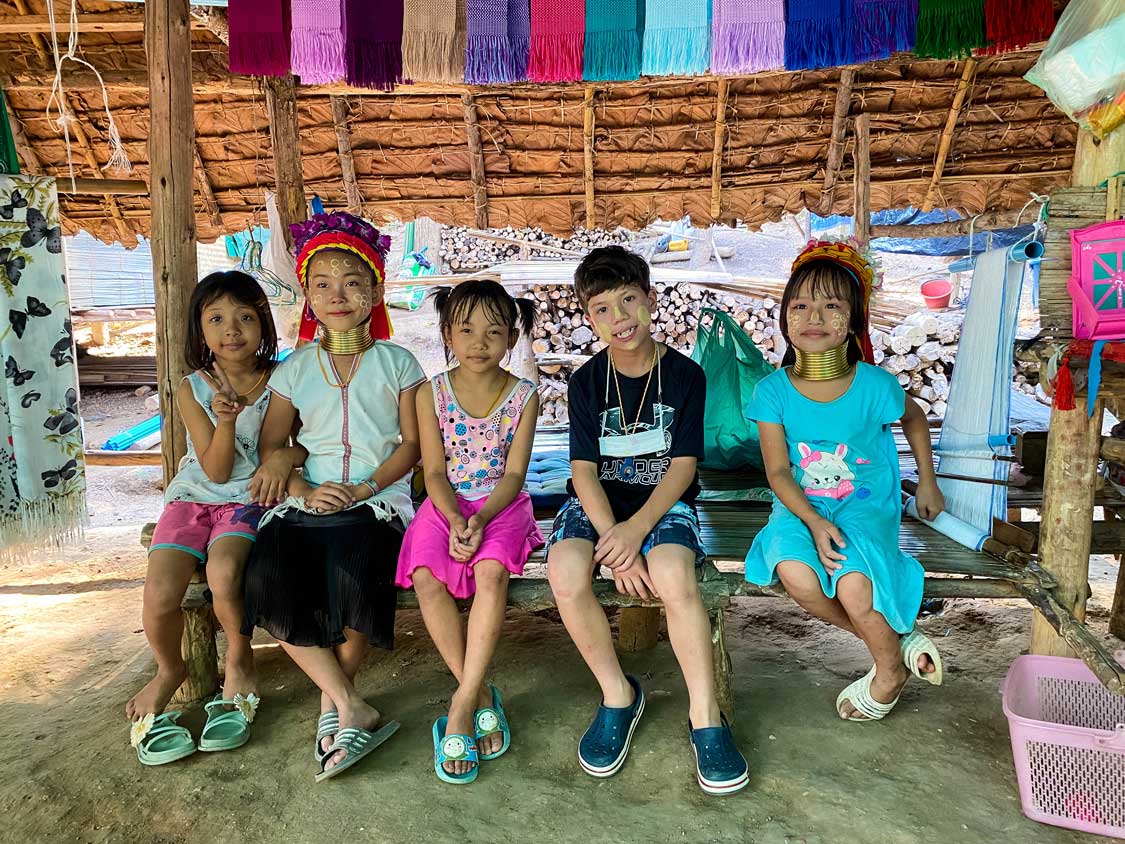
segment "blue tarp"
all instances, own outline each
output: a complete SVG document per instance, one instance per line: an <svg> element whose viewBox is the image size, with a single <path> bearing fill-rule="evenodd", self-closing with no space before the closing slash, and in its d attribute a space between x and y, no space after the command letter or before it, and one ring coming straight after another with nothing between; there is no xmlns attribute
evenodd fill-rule
<svg viewBox="0 0 1125 844"><path fill-rule="evenodd" d="M969 236L930 238L874 238L871 244L873 249L881 252L915 254L935 256L960 256L969 254ZM962 215L953 209L936 210L926 213L913 208L873 212L871 221L872 225L915 225L939 223L963 219ZM1032 232L1032 225L986 233L974 233L972 252L977 253L992 248L1012 245ZM835 215L826 218L813 215L812 228L814 234L841 226L853 226L853 217ZM1034 221L1034 209L1029 209L1029 220Z"/></svg>

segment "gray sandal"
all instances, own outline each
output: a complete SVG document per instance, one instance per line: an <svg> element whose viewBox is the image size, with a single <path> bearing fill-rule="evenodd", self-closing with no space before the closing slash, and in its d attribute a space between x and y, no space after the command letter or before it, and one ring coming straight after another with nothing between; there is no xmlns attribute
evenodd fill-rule
<svg viewBox="0 0 1125 844"><path fill-rule="evenodd" d="M332 768L324 769L322 760L322 771L315 776L315 781L319 783L341 773L360 761L388 739L401 727L398 721L391 721L374 732L359 728L352 727L341 729L336 735L336 739L323 760L327 761L336 751L343 750L348 754L344 760Z"/></svg>
<svg viewBox="0 0 1125 844"><path fill-rule="evenodd" d="M323 767L324 760L332 751L322 749L321 743L324 738L333 737L339 732L339 715L337 710L330 710L321 714L318 719L316 737L314 747L314 757L316 762Z"/></svg>

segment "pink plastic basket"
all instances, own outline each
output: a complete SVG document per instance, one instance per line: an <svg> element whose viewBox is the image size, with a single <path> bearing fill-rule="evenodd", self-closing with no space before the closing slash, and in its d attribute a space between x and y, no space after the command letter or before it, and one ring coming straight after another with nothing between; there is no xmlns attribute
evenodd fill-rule
<svg viewBox="0 0 1125 844"><path fill-rule="evenodd" d="M1014 660L1001 687L1003 708L1008 720L1023 813L1035 821L1125 839L1125 696L1115 695L1101 684L1080 659L1025 655ZM1125 651L1119 651L1116 658L1125 664Z"/></svg>

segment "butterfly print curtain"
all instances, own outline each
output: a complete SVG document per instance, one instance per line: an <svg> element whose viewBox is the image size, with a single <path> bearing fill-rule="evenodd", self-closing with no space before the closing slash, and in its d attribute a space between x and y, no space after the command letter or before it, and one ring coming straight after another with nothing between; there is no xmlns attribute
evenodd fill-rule
<svg viewBox="0 0 1125 844"><path fill-rule="evenodd" d="M86 518L83 442L78 407L77 376L54 178L0 175L0 304L6 317L0 325L0 361L4 366L3 387L0 391L0 556L18 555L27 550L77 537Z"/></svg>

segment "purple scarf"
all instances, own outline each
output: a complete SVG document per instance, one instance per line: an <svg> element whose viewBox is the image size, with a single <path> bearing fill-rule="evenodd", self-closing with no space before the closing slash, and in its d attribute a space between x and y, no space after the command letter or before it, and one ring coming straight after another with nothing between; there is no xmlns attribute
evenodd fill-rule
<svg viewBox="0 0 1125 844"><path fill-rule="evenodd" d="M229 41L228 50L229 70L235 74L274 76L284 76L290 70L290 52L288 3L283 0L230 0L228 8Z"/></svg>
<svg viewBox="0 0 1125 844"><path fill-rule="evenodd" d="M530 11L529 0L467 0L467 35L465 53L465 81L471 84L491 84L518 81L525 78L530 47Z"/></svg>
<svg viewBox="0 0 1125 844"><path fill-rule="evenodd" d="M866 62L889 57L892 52L913 51L915 44L915 32L918 15L918 0L854 0L852 22L854 62Z"/></svg>
<svg viewBox="0 0 1125 844"><path fill-rule="evenodd" d="M785 0L713 0L712 41L712 70L718 74L735 74L750 73L783 67L784 63L785 29Z"/></svg>
<svg viewBox="0 0 1125 844"><path fill-rule="evenodd" d="M291 0L292 25L291 34L291 58L292 72L298 76L303 84L328 84L344 79L347 71L344 52L343 26L344 22L342 0Z"/></svg>
<svg viewBox="0 0 1125 844"><path fill-rule="evenodd" d="M344 13L345 53L347 69L346 81L351 85L389 91L402 79L402 61L401 44L403 28L403 0L344 0Z"/></svg>

